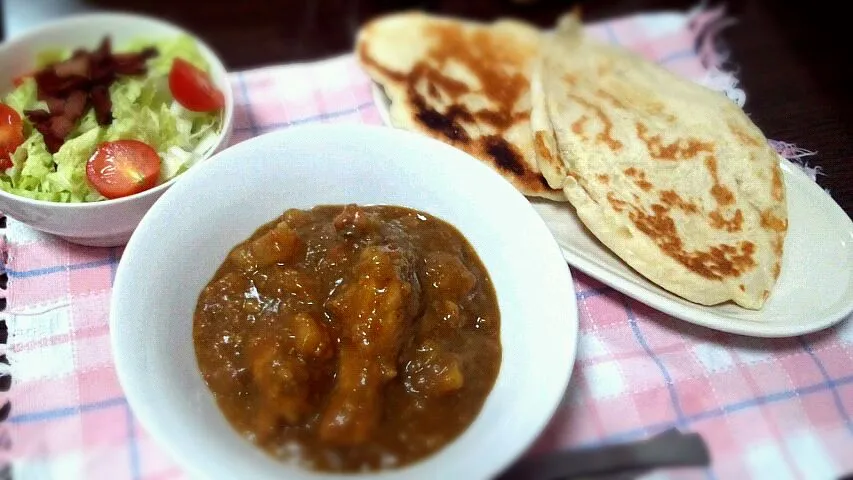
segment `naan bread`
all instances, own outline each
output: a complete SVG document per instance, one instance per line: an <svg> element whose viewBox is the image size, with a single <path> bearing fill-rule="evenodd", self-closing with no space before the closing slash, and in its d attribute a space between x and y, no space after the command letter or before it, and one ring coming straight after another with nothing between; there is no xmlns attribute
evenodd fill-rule
<svg viewBox="0 0 853 480"><path fill-rule="evenodd" d="M602 44L584 36L577 17L563 18L554 37L545 45L540 71L542 89L534 100L535 135L544 139L538 163L553 187L561 185L582 222L601 241L635 270L669 291L699 304L712 305L731 300L746 308L761 309L779 275L787 224L786 198L778 156L743 111L723 95L683 79L623 49Z"/></svg>
<svg viewBox="0 0 853 480"><path fill-rule="evenodd" d="M547 106L544 88L543 72L545 63L544 57L549 49L556 49L552 42L545 41L543 45L541 57L534 64L531 77L531 112L530 116L534 139L534 145L538 168L550 187L556 189L562 189L568 172L560 155ZM554 55L559 54L555 50Z"/></svg>
<svg viewBox="0 0 853 480"><path fill-rule="evenodd" d="M391 101L390 116L393 126L423 133L460 148L494 168L524 194L565 201L562 189L550 187L539 171L530 122L530 75L539 53L541 34L536 28L516 21L504 20L489 24L455 20L413 12L407 12L382 17L367 24L359 33L356 44L357 57L361 65L374 81L381 84Z"/></svg>

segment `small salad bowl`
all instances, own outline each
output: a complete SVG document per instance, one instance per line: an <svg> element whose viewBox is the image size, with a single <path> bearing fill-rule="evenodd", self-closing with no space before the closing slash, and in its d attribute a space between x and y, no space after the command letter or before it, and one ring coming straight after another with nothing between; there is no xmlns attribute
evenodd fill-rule
<svg viewBox="0 0 853 480"><path fill-rule="evenodd" d="M226 70L221 60L203 41L180 27L154 18L124 13L96 13L72 16L37 27L0 45L0 70L6 78L0 78L0 93L3 97L14 89L14 79L32 72L41 53L48 50L84 48L88 51L94 50L105 37L109 37L116 52L120 52L123 44L151 39L152 43L162 40L184 36L194 41L198 53L207 65L210 80L222 94L222 104L218 135L207 135L207 141L194 152L193 161L187 163L184 169L206 159L227 145L231 134L234 105L233 94ZM180 173L142 192L122 197L88 202L65 203L32 198L0 190L0 212L37 230L58 236L70 242L90 246L118 246L126 243L144 215L156 200L180 177ZM167 71L161 85L169 86ZM0 179L5 178L0 171Z"/></svg>

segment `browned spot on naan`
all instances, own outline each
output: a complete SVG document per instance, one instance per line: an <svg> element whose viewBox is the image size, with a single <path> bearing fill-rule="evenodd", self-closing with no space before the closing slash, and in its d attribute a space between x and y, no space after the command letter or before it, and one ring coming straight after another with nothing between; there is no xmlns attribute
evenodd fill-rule
<svg viewBox="0 0 853 480"><path fill-rule="evenodd" d="M488 110L479 110L474 113L474 116L481 121L502 129L506 129L513 124L528 120L530 112L526 111L518 112L508 116L507 117L506 112L496 112Z"/></svg>
<svg viewBox="0 0 853 480"><path fill-rule="evenodd" d="M595 141L606 145L615 152L621 150L623 146L621 142L612 137L613 124L609 117L605 114L599 106L594 104L580 96L569 93L568 96L594 114L602 124L602 130L596 134Z"/></svg>
<svg viewBox="0 0 853 480"><path fill-rule="evenodd" d="M724 206L729 205L734 203L734 194L726 187L718 183L713 185L710 191L712 195L715 199L719 205Z"/></svg>
<svg viewBox="0 0 853 480"><path fill-rule="evenodd" d="M707 168L712 178L714 185L711 187L710 192L719 206L725 206L735 203L735 197L731 190L721 184L719 178L716 158L712 155L706 156L705 163Z"/></svg>
<svg viewBox="0 0 853 480"><path fill-rule="evenodd" d="M666 190L659 193L660 200L667 206L678 208L687 213L698 213L698 208L695 204L688 202L683 199L673 190Z"/></svg>
<svg viewBox="0 0 853 480"><path fill-rule="evenodd" d="M673 123L677 120L676 116L666 112L663 103L655 102L648 107L648 112L653 115L663 118L669 123Z"/></svg>
<svg viewBox="0 0 853 480"><path fill-rule="evenodd" d="M617 212L622 212L628 204L624 201L617 198L612 193L608 193L607 198L613 209Z"/></svg>
<svg viewBox="0 0 853 480"><path fill-rule="evenodd" d="M482 138L479 144L483 151L477 151L478 158L488 158L496 169L511 172L516 180L521 183L526 187L532 189L548 187L547 182L543 175L540 173L530 170L524 161L522 154L516 147L508 142L502 137L495 135L489 135Z"/></svg>
<svg viewBox="0 0 853 480"><path fill-rule="evenodd" d="M731 233L734 232L738 232L742 230L743 218L742 210L737 209L731 219L727 219L717 210L710 212L709 217L711 226L716 229L723 230L723 229Z"/></svg>
<svg viewBox="0 0 853 480"><path fill-rule="evenodd" d="M649 213L636 208L629 213L629 217L641 232L649 236L666 255L674 259L691 271L705 278L716 280L721 280L726 277L738 277L755 265L754 255L755 245L747 241L742 241L736 246L725 244L710 247L707 251L687 251L684 246L676 228L675 223L669 213L669 208L660 204L653 204Z"/></svg>
<svg viewBox="0 0 853 480"><path fill-rule="evenodd" d="M720 183L716 158L711 154L705 158L705 163L714 183L710 190L710 192L719 207L709 213L709 223L711 227L720 230L725 230L729 232L738 232L742 230L743 216L741 209L736 210L731 218L725 218L720 208L735 203L734 194L727 188Z"/></svg>
<svg viewBox="0 0 853 480"><path fill-rule="evenodd" d="M784 187L781 173L781 169L777 166L775 164L772 168L772 176L771 193L774 200L779 201L783 200L784 194Z"/></svg>
<svg viewBox="0 0 853 480"><path fill-rule="evenodd" d="M747 132L740 126L732 122L728 122L729 129L732 133L737 139L745 144L752 146L757 147L761 145L761 143Z"/></svg>
<svg viewBox="0 0 853 480"><path fill-rule="evenodd" d="M710 155L705 158L705 163L706 167L711 175L715 185L719 181L717 164L716 159L713 155Z"/></svg>
<svg viewBox="0 0 853 480"><path fill-rule="evenodd" d="M745 292L745 285L743 284L739 284L739 289L743 292Z"/></svg>
<svg viewBox="0 0 853 480"><path fill-rule="evenodd" d="M428 89L431 88L437 91L439 88L451 98L455 99L468 92L468 88L466 84L453 78L444 75L423 62L419 62L415 66L410 74L411 78L426 82Z"/></svg>
<svg viewBox="0 0 853 480"><path fill-rule="evenodd" d="M777 259L774 265L773 272L774 278L778 278L781 271L781 264L779 259L782 258L783 252L783 247L784 237L781 235L777 235L776 238L772 239L771 244L774 254Z"/></svg>
<svg viewBox="0 0 853 480"><path fill-rule="evenodd" d="M781 257L783 253L783 237L778 236L771 241L772 248L774 253L777 257Z"/></svg>
<svg viewBox="0 0 853 480"><path fill-rule="evenodd" d="M773 212L769 209L764 209L760 215L762 228L772 230L778 232L783 232L787 230L787 220L783 220L775 216Z"/></svg>
<svg viewBox="0 0 853 480"><path fill-rule="evenodd" d="M701 141L693 138L679 139L669 144L665 144L660 135L651 135L646 125L637 121L636 126L637 135L640 140L644 142L649 153L652 158L660 160L676 161L694 158L701 152L713 152L713 144Z"/></svg>
<svg viewBox="0 0 853 480"><path fill-rule="evenodd" d="M526 176L527 170L520 153L511 145L502 138L497 136L488 136L484 138L483 145L486 153L494 159L494 164L499 168L509 171L520 177Z"/></svg>
<svg viewBox="0 0 853 480"><path fill-rule="evenodd" d="M643 190L648 191L653 188L653 184L646 180L646 172L637 169L633 167L628 167L630 168L624 170L624 173L630 177L633 177L635 184Z"/></svg>
<svg viewBox="0 0 853 480"><path fill-rule="evenodd" d="M589 140L584 134L585 123L590 119L587 115L583 115L571 124L571 128L573 133L577 135L584 140Z"/></svg>
<svg viewBox="0 0 853 480"><path fill-rule="evenodd" d="M599 181L600 182L604 184L609 184L609 176L606 174L598 174L597 177Z"/></svg>
<svg viewBox="0 0 853 480"><path fill-rule="evenodd" d="M443 113L429 106L422 97L415 95L411 97L412 104L416 112L416 119L423 125L427 127L433 132L443 137L452 144L467 145L471 143L471 139L464 127L463 122L472 122L473 118L468 111L456 105L452 105Z"/></svg>
<svg viewBox="0 0 853 480"><path fill-rule="evenodd" d="M649 182L643 179L639 179L635 182L642 190L647 191L651 190L654 186Z"/></svg>
<svg viewBox="0 0 853 480"><path fill-rule="evenodd" d="M546 143L545 136L544 132L536 131L534 139L534 148L536 149L537 155L549 162L549 163L555 161L551 151L548 147Z"/></svg>
<svg viewBox="0 0 853 480"><path fill-rule="evenodd" d="M440 95L435 83L430 83L428 86L428 93L432 98L436 99L440 98Z"/></svg>

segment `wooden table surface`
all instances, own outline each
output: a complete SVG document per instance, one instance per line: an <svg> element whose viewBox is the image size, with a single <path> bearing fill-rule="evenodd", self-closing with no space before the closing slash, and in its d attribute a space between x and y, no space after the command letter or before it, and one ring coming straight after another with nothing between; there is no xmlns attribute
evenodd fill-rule
<svg viewBox="0 0 853 480"><path fill-rule="evenodd" d="M722 33L723 41L731 52L730 63L737 71L747 95L746 110L769 138L791 142L818 153L810 162L821 166L824 173L818 180L849 215L853 214L853 113L853 50L847 32L847 17L829 2L778 2L771 0L733 0L727 4L729 13L739 22ZM47 19L77 10L120 9L160 16L186 27L197 33L223 56L229 69L237 69L325 57L351 49L355 32L366 19L383 12L411 8L481 19L512 15L548 27L556 16L578 2L563 0L529 0L522 2L507 0L476 0L460 1L438 0L227 0L188 1L174 0L94 0L88 1L2 0L5 31L12 35ZM581 3L586 20L592 20L656 9L690 9L698 0L590 0Z"/></svg>

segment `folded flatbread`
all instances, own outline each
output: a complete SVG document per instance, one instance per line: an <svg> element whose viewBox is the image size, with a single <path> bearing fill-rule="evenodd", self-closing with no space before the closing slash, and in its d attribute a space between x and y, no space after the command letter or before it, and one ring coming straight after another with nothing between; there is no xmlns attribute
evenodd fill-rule
<svg viewBox="0 0 853 480"><path fill-rule="evenodd" d="M723 95L681 78L626 50L598 42L583 35L579 18L569 15L561 20L555 33L544 44L540 63L534 70L533 106L532 119L539 166L552 188L562 187L582 222L602 242L629 265L656 284L691 301L709 306L730 300L746 308L761 309L779 276L787 225L786 195L778 157L763 135L740 108Z"/></svg>
<svg viewBox="0 0 853 480"><path fill-rule="evenodd" d="M503 20L488 24L451 19L414 12L407 12L381 17L365 25L358 34L356 48L358 60L363 68L384 90L391 102L390 117L394 126L423 133L464 150L492 167L524 194L565 201L562 189L550 187L539 170L530 121L530 76L539 54L542 35L535 27L516 21Z"/></svg>

